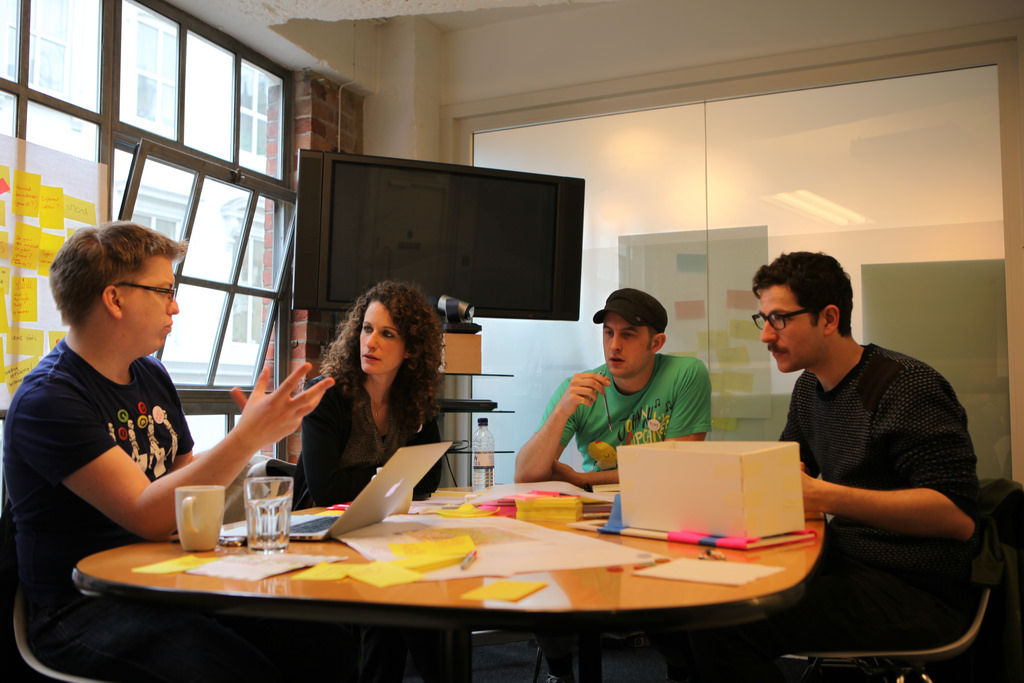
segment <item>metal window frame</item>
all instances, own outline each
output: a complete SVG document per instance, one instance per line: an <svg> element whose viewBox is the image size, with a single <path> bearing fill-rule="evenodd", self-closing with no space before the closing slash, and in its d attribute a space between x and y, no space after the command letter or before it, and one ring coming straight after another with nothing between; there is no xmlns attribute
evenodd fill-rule
<svg viewBox="0 0 1024 683"><path fill-rule="evenodd" d="M240 292L273 300L253 377L264 364L269 341L275 333L279 348L290 348L290 326L285 319L289 313L290 271L289 267L294 227L294 210L282 246L282 264L272 291L236 285L257 201L263 196L295 206L295 167L290 161L294 147L292 120L294 109L292 73L248 46L162 0L133 0L140 5L178 24L177 124L174 140L120 121L120 52L114 47L121 45L122 0L101 0L100 71L99 111L93 112L28 87L31 0L20 0L17 82L0 77L0 89L16 97L15 136L26 138L28 102L34 102L95 124L99 128L97 160L107 164L108 187L112 188L115 149L135 153L121 208L112 206L113 218L129 214L137 195L140 171L150 156L197 173L197 178L213 178L244 187L251 192L247 218L232 271L232 284L216 283L198 278L182 277L178 281L229 292L222 312L206 384L201 387L184 386L179 392L186 412L227 414L229 429L238 410L226 388L213 386L217 362L226 332L234 296ZM187 36L189 31L233 53L233 127L231 161L226 161L184 145L184 103ZM239 166L241 64L242 59L282 80L278 150L280 178ZM275 355L277 381L288 375L287 356ZM186 235L190 233L201 179L193 187Z"/></svg>

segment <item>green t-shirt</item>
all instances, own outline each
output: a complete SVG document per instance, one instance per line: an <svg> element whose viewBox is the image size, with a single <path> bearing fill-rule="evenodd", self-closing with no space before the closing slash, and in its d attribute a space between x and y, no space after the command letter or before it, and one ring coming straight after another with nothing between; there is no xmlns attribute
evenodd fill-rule
<svg viewBox="0 0 1024 683"><path fill-rule="evenodd" d="M656 354L654 371L646 386L635 394L623 395L617 391L614 383L605 389L613 430L609 432L603 397L590 406L580 405L569 418L559 443L564 448L575 435L577 447L583 457L583 470L590 472L617 468L616 446L657 442L694 433L711 432L710 398L711 386L709 374L703 362L696 358ZM566 378L552 395L541 420L543 424L568 387L571 378ZM605 364L588 372L609 374Z"/></svg>

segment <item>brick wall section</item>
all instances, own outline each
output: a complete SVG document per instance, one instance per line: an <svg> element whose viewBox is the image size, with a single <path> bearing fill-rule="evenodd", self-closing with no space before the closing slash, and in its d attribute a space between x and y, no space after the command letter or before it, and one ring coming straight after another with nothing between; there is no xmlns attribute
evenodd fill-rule
<svg viewBox="0 0 1024 683"><path fill-rule="evenodd" d="M338 84L314 73L296 72L293 76L295 104L294 134L296 153L292 155L293 165L297 162L297 149L362 153L363 143L363 97L351 91L339 88ZM296 310L292 312L291 329L290 368L295 368L307 361L313 363L311 377L319 374L319 363L323 351L333 338L339 317L331 312L311 310ZM288 438L287 457L291 462L296 462L301 452L301 437L297 434Z"/></svg>

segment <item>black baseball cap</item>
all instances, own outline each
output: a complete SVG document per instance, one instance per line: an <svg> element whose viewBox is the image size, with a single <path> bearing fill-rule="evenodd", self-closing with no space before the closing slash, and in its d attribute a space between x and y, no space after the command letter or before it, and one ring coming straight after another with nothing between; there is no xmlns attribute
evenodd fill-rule
<svg viewBox="0 0 1024 683"><path fill-rule="evenodd" d="M606 300L605 307L594 314L593 322L599 324L603 322L607 313L612 312L619 315L630 324L651 326L657 333L663 333L667 325L667 314L665 308L652 296L642 291L631 288L624 288L612 292Z"/></svg>

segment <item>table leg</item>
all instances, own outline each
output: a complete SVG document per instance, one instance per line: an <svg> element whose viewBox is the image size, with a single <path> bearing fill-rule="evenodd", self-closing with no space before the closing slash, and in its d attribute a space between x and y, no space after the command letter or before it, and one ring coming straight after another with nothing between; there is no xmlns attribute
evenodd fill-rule
<svg viewBox="0 0 1024 683"><path fill-rule="evenodd" d="M443 637L442 670L442 680L452 683L470 683L472 678L471 633L465 629L452 628L444 631Z"/></svg>
<svg viewBox="0 0 1024 683"><path fill-rule="evenodd" d="M601 636L600 632L580 632L579 637L579 683L600 683L602 679Z"/></svg>

